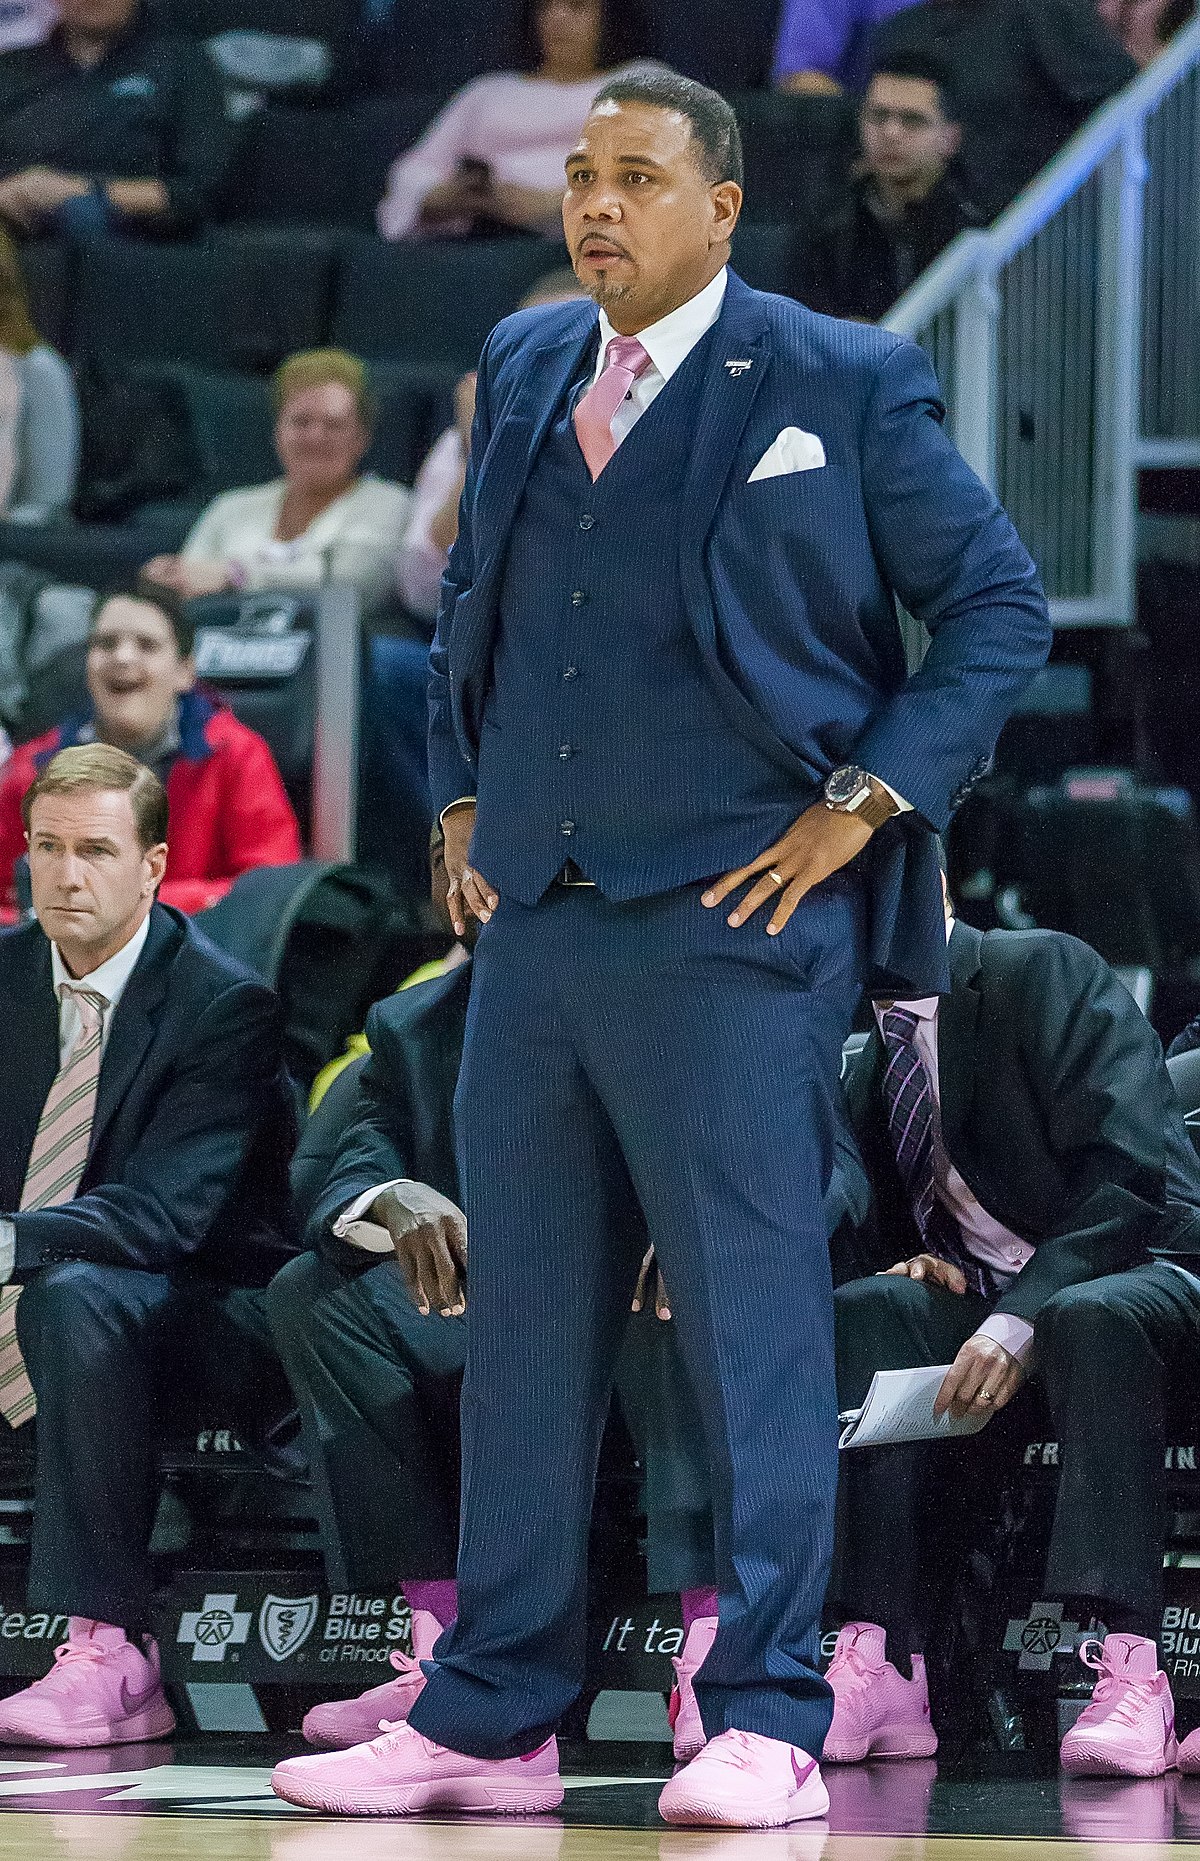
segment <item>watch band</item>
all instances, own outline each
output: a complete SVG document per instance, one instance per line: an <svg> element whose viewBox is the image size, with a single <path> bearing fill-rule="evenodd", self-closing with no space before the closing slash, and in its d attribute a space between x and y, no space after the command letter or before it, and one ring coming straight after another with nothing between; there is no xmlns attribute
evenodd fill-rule
<svg viewBox="0 0 1200 1861"><path fill-rule="evenodd" d="M871 830L876 830L901 811L892 797L880 784L872 783L867 799L852 811L854 816L863 821Z"/></svg>

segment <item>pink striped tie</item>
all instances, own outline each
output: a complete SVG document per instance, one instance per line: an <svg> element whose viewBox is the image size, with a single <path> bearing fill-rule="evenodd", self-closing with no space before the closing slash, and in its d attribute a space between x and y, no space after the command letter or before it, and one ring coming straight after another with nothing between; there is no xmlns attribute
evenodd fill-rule
<svg viewBox="0 0 1200 1861"><path fill-rule="evenodd" d="M81 1027L72 1049L58 1071L41 1112L29 1160L20 1205L22 1212L58 1206L73 1199L87 1162L100 1070L103 1015L108 1000L98 992L62 983L59 996L75 999ZM14 1429L34 1415L37 1405L17 1342L15 1314L21 1288L9 1286L0 1295L0 1412Z"/></svg>
<svg viewBox="0 0 1200 1861"><path fill-rule="evenodd" d="M593 480L597 479L617 449L617 442L612 432L611 423L619 407L629 393L635 380L650 363L650 356L636 337L613 337L608 343L603 370L597 380L579 400L575 408L574 421L578 441Z"/></svg>

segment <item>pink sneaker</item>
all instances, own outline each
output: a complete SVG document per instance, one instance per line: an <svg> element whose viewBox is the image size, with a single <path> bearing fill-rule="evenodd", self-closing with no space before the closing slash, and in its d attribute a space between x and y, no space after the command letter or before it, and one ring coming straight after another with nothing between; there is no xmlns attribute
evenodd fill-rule
<svg viewBox="0 0 1200 1861"><path fill-rule="evenodd" d="M926 1671L922 1655L912 1656L913 1679L907 1681L887 1658L884 1628L868 1623L849 1623L841 1630L826 1677L834 1692L834 1716L823 1750L824 1762L855 1763L871 1758L925 1759L935 1755L939 1743L931 1722Z"/></svg>
<svg viewBox="0 0 1200 1861"><path fill-rule="evenodd" d="M442 1632L441 1624L429 1611L412 1611L412 1657L393 1649L388 1658L398 1677L351 1699L318 1704L305 1715L301 1731L307 1743L333 1750L347 1749L376 1737L384 1721L394 1724L404 1723L427 1681L419 1662L432 1658L433 1647Z"/></svg>
<svg viewBox="0 0 1200 1861"><path fill-rule="evenodd" d="M680 1655L671 1659L677 1682L672 1690L668 1712L669 1723L674 1733L674 1758L681 1763L688 1763L704 1748L706 1738L693 1686L694 1679L714 1641L718 1625L716 1616L693 1620Z"/></svg>
<svg viewBox="0 0 1200 1861"><path fill-rule="evenodd" d="M149 1636L144 1639L144 1652L128 1641L122 1629L84 1618L70 1618L68 1641L56 1649L50 1674L0 1702L0 1744L76 1748L122 1744L168 1737L175 1730L175 1718L162 1690L157 1646Z"/></svg>
<svg viewBox="0 0 1200 1861"><path fill-rule="evenodd" d="M800 1748L781 1740L729 1729L709 1741L700 1753L665 1785L659 1799L659 1814L672 1825L768 1829L826 1815L830 1802L816 1761Z"/></svg>
<svg viewBox="0 0 1200 1861"><path fill-rule="evenodd" d="M1188 1735L1178 1748L1177 1763L1180 1773L1191 1776L1200 1776L1200 1728Z"/></svg>
<svg viewBox="0 0 1200 1861"><path fill-rule="evenodd" d="M480 1759L457 1753L428 1740L407 1724L385 1725L382 1736L344 1752L286 1760L275 1768L270 1782L277 1797L300 1806L350 1816L400 1816L430 1811L479 1811L506 1814L540 1814L557 1808L565 1795L558 1768L557 1744L553 1736L529 1755L503 1760Z"/></svg>
<svg viewBox="0 0 1200 1861"><path fill-rule="evenodd" d="M1084 1641L1077 1650L1084 1664L1100 1673L1091 1701L1063 1739L1060 1752L1062 1769L1069 1776L1099 1776L1158 1777L1177 1763L1173 1700L1167 1675L1159 1669L1156 1644L1147 1638L1128 1634L1110 1634L1101 1642L1095 1639Z"/></svg>

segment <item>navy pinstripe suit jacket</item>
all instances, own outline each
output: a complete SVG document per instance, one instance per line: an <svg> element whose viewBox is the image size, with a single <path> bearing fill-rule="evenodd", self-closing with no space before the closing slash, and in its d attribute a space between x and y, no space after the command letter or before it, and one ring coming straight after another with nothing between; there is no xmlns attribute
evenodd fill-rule
<svg viewBox="0 0 1200 1861"><path fill-rule="evenodd" d="M731 727L743 731L809 787L841 763L858 761L911 802L915 811L877 833L863 857L871 899L872 986L887 994L928 993L948 986L940 881L930 830L944 830L957 797L980 772L1021 689L1047 656L1052 633L1036 569L997 502L966 465L946 436L936 382L923 350L880 330L818 316L794 301L754 292L732 273L714 335L689 472L677 562L689 620ZM492 331L481 358L469 470L431 658L430 770L435 812L475 790L474 766L489 679L507 544L532 462L568 387L580 377L597 340L597 311L589 304L571 303L517 313ZM754 467L783 427L815 433L825 449L824 467L749 482ZM896 600L925 624L932 641L919 672L907 675Z"/></svg>

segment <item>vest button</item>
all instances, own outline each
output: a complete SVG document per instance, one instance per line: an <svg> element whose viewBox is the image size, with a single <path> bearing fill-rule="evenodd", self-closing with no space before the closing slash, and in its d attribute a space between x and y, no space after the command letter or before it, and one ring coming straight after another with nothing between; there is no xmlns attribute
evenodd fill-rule
<svg viewBox="0 0 1200 1861"><path fill-rule="evenodd" d="M564 820L561 824L561 832L564 837L570 837L573 833L575 829L575 823L570 820Z"/></svg>
<svg viewBox="0 0 1200 1861"><path fill-rule="evenodd" d="M589 513L585 513L579 517L579 528L584 531L588 531L594 526L595 520L594 516Z"/></svg>
<svg viewBox="0 0 1200 1861"><path fill-rule="evenodd" d="M571 594L571 603L573 607L578 608L586 604L589 598L585 591L577 590Z"/></svg>
<svg viewBox="0 0 1200 1861"><path fill-rule="evenodd" d="M576 666L570 665L563 672L563 677L564 681L569 681L575 679L578 675L578 670Z"/></svg>

